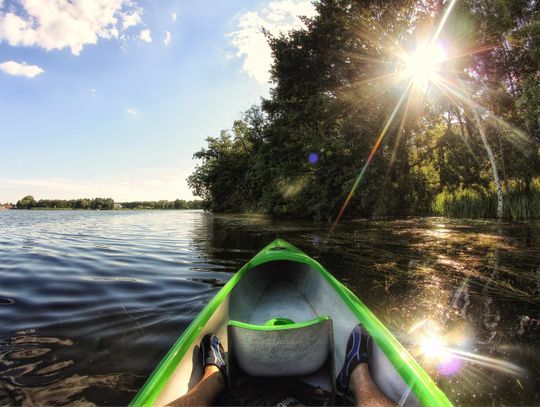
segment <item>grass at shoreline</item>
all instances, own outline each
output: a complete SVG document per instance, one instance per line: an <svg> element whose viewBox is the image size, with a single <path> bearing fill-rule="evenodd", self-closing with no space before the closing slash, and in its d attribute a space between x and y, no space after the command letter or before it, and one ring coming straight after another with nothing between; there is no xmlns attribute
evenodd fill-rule
<svg viewBox="0 0 540 407"><path fill-rule="evenodd" d="M493 191L488 191L469 189L461 189L451 192L445 191L437 195L432 205L432 214L438 216L442 216L454 218L496 218L497 202L497 194ZM511 220L527 220L540 219L540 186L534 185L531 191L527 193L516 190L512 190L504 195L504 203L503 218Z"/></svg>

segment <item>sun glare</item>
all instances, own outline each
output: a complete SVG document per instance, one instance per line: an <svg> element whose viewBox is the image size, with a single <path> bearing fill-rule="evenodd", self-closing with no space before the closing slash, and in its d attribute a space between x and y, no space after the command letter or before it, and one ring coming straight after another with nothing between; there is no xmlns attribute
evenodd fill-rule
<svg viewBox="0 0 540 407"><path fill-rule="evenodd" d="M435 335L431 335L425 337L421 344L421 351L424 356L429 359L434 360L444 360L448 356L448 352L441 337Z"/></svg>
<svg viewBox="0 0 540 407"><path fill-rule="evenodd" d="M443 46L439 44L430 44L430 45L419 47L414 53L406 55L404 59L405 65L405 76L409 78L417 86L423 89L425 89L429 83L435 80L443 62L447 59L447 53Z"/></svg>

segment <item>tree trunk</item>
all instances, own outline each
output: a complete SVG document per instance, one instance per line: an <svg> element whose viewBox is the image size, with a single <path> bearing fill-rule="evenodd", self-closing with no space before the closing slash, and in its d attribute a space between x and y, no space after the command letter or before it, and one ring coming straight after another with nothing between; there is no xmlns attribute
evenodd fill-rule
<svg viewBox="0 0 540 407"><path fill-rule="evenodd" d="M450 110L447 113L447 127L445 132L442 137L438 140L437 147L438 154L439 172L439 191L442 192L447 184L445 154L444 147L451 131L451 121Z"/></svg>
<svg viewBox="0 0 540 407"><path fill-rule="evenodd" d="M506 167L505 163L503 146L501 134L501 131L499 123L497 121L497 129L496 129L498 137L500 151L501 157L501 164L503 176L503 180L505 188L505 192L508 194L510 191L508 179L506 171Z"/></svg>
<svg viewBox="0 0 540 407"><path fill-rule="evenodd" d="M476 107L472 105L472 110L480 135L482 141L488 155L489 160L491 164L494 181L496 186L498 203L497 204L497 218L500 219L503 217L503 213L504 203L503 193L499 176L497 166L493 152L488 140L487 137L484 126L480 118Z"/></svg>

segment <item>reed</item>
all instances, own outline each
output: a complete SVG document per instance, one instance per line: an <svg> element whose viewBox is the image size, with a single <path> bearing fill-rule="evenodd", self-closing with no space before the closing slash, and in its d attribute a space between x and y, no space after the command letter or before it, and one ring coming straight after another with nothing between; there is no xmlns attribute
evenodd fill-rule
<svg viewBox="0 0 540 407"><path fill-rule="evenodd" d="M495 191L479 189L472 189L468 188L451 191L444 191L436 195L431 207L432 215L462 218L496 218L497 197ZM504 218L512 220L523 220L540 219L540 186L536 182L528 193L518 189L511 189L504 197Z"/></svg>

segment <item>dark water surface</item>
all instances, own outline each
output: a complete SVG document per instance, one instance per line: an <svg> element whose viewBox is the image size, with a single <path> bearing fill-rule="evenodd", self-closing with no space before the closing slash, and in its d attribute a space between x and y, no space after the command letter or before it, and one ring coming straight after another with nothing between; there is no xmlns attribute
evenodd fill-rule
<svg viewBox="0 0 540 407"><path fill-rule="evenodd" d="M439 383L457 405L540 405L540 223L497 224L493 222L453 220L434 218L382 222L343 221L333 238L327 240L329 225L276 220L258 216L213 215L197 211L4 211L0 211L0 405L60 405L69 403L107 405L127 405L164 354L202 308L238 268L275 237L282 237L310 254L352 289L379 317ZM451 358L429 354L439 346L436 338L442 338L445 352L451 349Z"/></svg>

